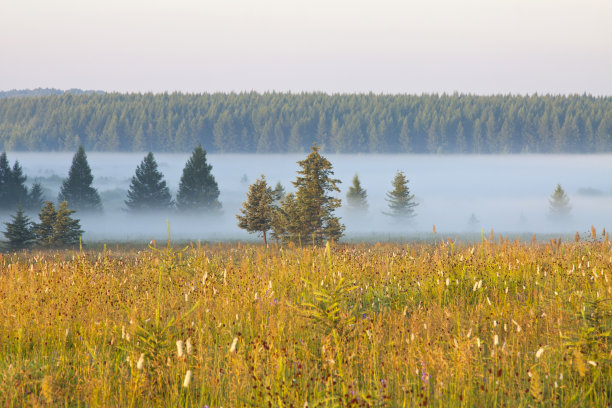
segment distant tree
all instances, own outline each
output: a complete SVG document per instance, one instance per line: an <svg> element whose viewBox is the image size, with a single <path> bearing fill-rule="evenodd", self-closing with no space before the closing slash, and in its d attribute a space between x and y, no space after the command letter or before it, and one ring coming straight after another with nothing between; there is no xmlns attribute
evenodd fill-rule
<svg viewBox="0 0 612 408"><path fill-rule="evenodd" d="M78 244L83 233L80 226L80 221L70 216L76 212L73 210L68 208L68 203L64 201L59 204L59 207L56 213L55 222L53 230L53 234L55 243L60 246L66 246Z"/></svg>
<svg viewBox="0 0 612 408"><path fill-rule="evenodd" d="M480 223L480 222L477 218L473 212L468 220L468 227L473 230L477 229L479 227Z"/></svg>
<svg viewBox="0 0 612 408"><path fill-rule="evenodd" d="M16 215L12 215L12 222L5 223L6 227L6 231L2 233L7 238L9 249L21 249L30 247L34 243L35 237L32 227L32 223L29 218L25 216L21 206L19 206Z"/></svg>
<svg viewBox="0 0 612 408"><path fill-rule="evenodd" d="M334 214L334 210L341 205L341 200L330 195L331 192L339 192L337 185L341 180L330 178L333 174L331 162L319 154L319 146L313 145L312 150L306 159L298 162L301 168L298 172L298 176L293 184L297 190L295 195L289 194L283 201L280 209L273 225L275 235L286 241L312 240L316 244L321 244L330 239L336 240L341 237L345 228Z"/></svg>
<svg viewBox="0 0 612 408"><path fill-rule="evenodd" d="M135 174L132 178L125 203L128 209L134 212L150 210L166 210L171 208L173 204L169 190L161 172L159 172L157 164L152 153L150 151L137 168Z"/></svg>
<svg viewBox="0 0 612 408"><path fill-rule="evenodd" d="M208 210L218 210L221 206L218 200L220 192L216 181L211 172L212 166L207 163L206 156L206 152L199 144L194 150L190 158L185 165L180 181L178 193L176 199L177 209L185 211Z"/></svg>
<svg viewBox="0 0 612 408"><path fill-rule="evenodd" d="M549 214L551 219L556 220L560 220L567 219L571 211L571 207L569 203L569 198L559 183L555 189L549 200Z"/></svg>
<svg viewBox="0 0 612 408"><path fill-rule="evenodd" d="M96 189L92 186L93 178L84 149L80 146L73 158L71 167L69 171L68 178L63 181L58 198L58 202L66 201L73 208L82 212L100 212L102 209L101 199Z"/></svg>
<svg viewBox="0 0 612 408"><path fill-rule="evenodd" d="M347 206L351 211L359 212L363 212L367 211L368 207L367 198L367 192L361 186L360 181L356 173L353 178L353 184L349 189L346 196Z"/></svg>
<svg viewBox="0 0 612 408"><path fill-rule="evenodd" d="M271 229L275 207L273 205L272 191L267 184L263 174L256 182L249 186L249 190L247 194L247 201L243 202L240 214L236 215L239 227L251 233L257 232L262 234L265 246L267 246L267 238L266 233Z"/></svg>
<svg viewBox="0 0 612 408"><path fill-rule="evenodd" d="M27 205L26 210L33 211L39 211L42 207L44 203L44 195L43 191L42 186L39 182L35 182L31 187L28 196Z"/></svg>
<svg viewBox="0 0 612 408"><path fill-rule="evenodd" d="M411 195L408 186L409 181L405 176L403 172L398 171L392 183L393 189L385 195L387 196L386 200L390 211L383 213L397 219L408 220L416 216L414 208L419 204L414 201L414 195Z"/></svg>
<svg viewBox="0 0 612 408"><path fill-rule="evenodd" d="M65 200L60 204L58 209L56 210L52 202L46 201L39 215L40 223L34 225L33 231L35 235L36 243L41 246L51 248L73 245L78 243L83 233L80 226L80 221L71 217L75 211L68 208L68 204Z"/></svg>
<svg viewBox="0 0 612 408"><path fill-rule="evenodd" d="M274 189L272 191L272 196L273 204L278 207L285 196L285 190L279 180L276 185Z"/></svg>
<svg viewBox="0 0 612 408"><path fill-rule="evenodd" d="M43 247L50 247L55 245L54 238L54 227L56 219L56 210L52 202L46 201L39 214L40 223L34 225L33 230L35 234L37 244Z"/></svg>
<svg viewBox="0 0 612 408"><path fill-rule="evenodd" d="M12 170L5 151L0 156L0 209L9 210L15 210L18 205L27 206L28 194L27 188L25 184L27 177L23 175L23 171L18 161L15 161Z"/></svg>

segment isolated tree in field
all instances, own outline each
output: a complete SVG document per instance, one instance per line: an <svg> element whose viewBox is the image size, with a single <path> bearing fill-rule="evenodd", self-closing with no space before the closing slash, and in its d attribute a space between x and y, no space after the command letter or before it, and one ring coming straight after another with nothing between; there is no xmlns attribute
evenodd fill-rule
<svg viewBox="0 0 612 408"><path fill-rule="evenodd" d="M9 249L21 249L30 247L34 243L35 237L30 219L25 215L20 205L16 214L11 216L13 221L5 223L7 229L3 233L7 240Z"/></svg>
<svg viewBox="0 0 612 408"><path fill-rule="evenodd" d="M185 211L212 210L218 210L221 206L218 200L220 192L216 181L211 172L212 166L207 163L206 156L206 152L199 144L194 150L191 157L187 162L183 170L176 199L177 209Z"/></svg>
<svg viewBox="0 0 612 408"><path fill-rule="evenodd" d="M263 174L256 182L249 186L249 190L247 194L247 201L243 202L240 214L236 215L239 227L251 233L257 232L262 234L264 240L264 244L267 245L267 238L266 233L271 229L274 210L273 204L272 191L267 184Z"/></svg>
<svg viewBox="0 0 612 408"><path fill-rule="evenodd" d="M367 192L361 186L359 178L356 173L353 178L353 182L352 186L350 186L346 196L347 206L349 210L356 212L363 212L367 211L368 207L367 198Z"/></svg>
<svg viewBox="0 0 612 408"><path fill-rule="evenodd" d="M568 219L571 209L569 202L569 198L559 183L555 189L549 200L549 214L551 219L556 220Z"/></svg>
<svg viewBox="0 0 612 408"><path fill-rule="evenodd" d="M152 210L166 210L171 208L173 204L169 190L163 178L162 173L158 171L158 166L153 155L150 151L137 168L135 174L132 178L125 203L129 210L134 212Z"/></svg>
<svg viewBox="0 0 612 408"><path fill-rule="evenodd" d="M388 202L389 212L384 212L384 214L400 220L408 220L416 216L414 208L418 205L414 199L414 195L411 195L408 186L409 181L405 176L403 172L398 171L392 183L393 189L386 194L386 201Z"/></svg>
<svg viewBox="0 0 612 408"><path fill-rule="evenodd" d="M298 172L298 176L293 184L296 188L295 197L292 193L285 197L273 226L275 235L285 240L294 241L304 240L306 242L312 239L314 243L319 245L330 239L336 240L341 237L345 228L340 222L338 217L334 216L334 210L341 205L341 200L330 195L331 192L339 192L337 185L341 181L331 177L333 174L331 162L319 154L319 146L313 145L312 150L306 159L298 162L301 168Z"/></svg>
<svg viewBox="0 0 612 408"><path fill-rule="evenodd" d="M58 202L66 201L74 209L83 212L100 212L102 208L101 200L97 190L92 186L93 178L84 149L80 146L73 158L67 179L63 181L58 198Z"/></svg>

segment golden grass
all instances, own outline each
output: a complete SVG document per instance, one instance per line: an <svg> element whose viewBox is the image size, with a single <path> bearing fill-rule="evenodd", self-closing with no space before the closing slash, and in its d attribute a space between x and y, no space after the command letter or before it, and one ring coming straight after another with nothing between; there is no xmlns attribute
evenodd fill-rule
<svg viewBox="0 0 612 408"><path fill-rule="evenodd" d="M270 248L230 245L117 252L33 252L4 255L0 263L0 406L248 406L511 406L609 406L612 402L612 352L610 347L612 283L612 247L608 242L526 243L488 240L472 245L445 242L406 245L350 245L321 248Z"/></svg>

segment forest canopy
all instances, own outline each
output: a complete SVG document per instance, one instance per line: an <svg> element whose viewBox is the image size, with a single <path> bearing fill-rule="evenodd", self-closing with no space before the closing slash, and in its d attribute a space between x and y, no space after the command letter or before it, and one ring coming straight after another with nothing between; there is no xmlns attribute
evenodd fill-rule
<svg viewBox="0 0 612 408"><path fill-rule="evenodd" d="M586 95L531 95L527 96L507 95L481 96L465 94L386 95L382 94L269 93L161 94L71 92L61 93L26 93L0 98L0 149L10 151L73 151L81 145L90 151L155 151L188 152L199 144L209 152L252 152L265 153L306 152L314 142L326 153L462 153L473 154L496 153L596 153L612 151L612 97L597 97Z"/></svg>

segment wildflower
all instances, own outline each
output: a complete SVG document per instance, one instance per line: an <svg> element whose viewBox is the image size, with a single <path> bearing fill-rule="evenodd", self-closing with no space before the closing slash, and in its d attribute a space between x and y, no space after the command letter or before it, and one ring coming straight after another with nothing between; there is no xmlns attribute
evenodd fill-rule
<svg viewBox="0 0 612 408"><path fill-rule="evenodd" d="M236 352L236 348L238 340L238 337L234 337L234 338L230 347L229 352L232 353Z"/></svg>
<svg viewBox="0 0 612 408"><path fill-rule="evenodd" d="M499 339L497 334L495 334L494 337L494 344L495 346L499 345Z"/></svg>
<svg viewBox="0 0 612 408"><path fill-rule="evenodd" d="M184 388L188 388L191 382L192 377L192 373L191 370L188 370L186 373L184 380L183 385Z"/></svg>
<svg viewBox="0 0 612 408"><path fill-rule="evenodd" d="M191 341L191 338L188 338L186 341L186 352L187 354L191 354L193 349Z"/></svg>
<svg viewBox="0 0 612 408"><path fill-rule="evenodd" d="M542 347L540 348L539 348L535 355L536 359L538 359L542 356L544 352L544 348Z"/></svg>
<svg viewBox="0 0 612 408"><path fill-rule="evenodd" d="M478 336L476 339L477 347L480 348L481 346L481 342Z"/></svg>
<svg viewBox="0 0 612 408"><path fill-rule="evenodd" d="M430 377L426 370L426 366L425 366L424 362L421 362L421 380L423 381L424 385L428 385Z"/></svg>
<svg viewBox="0 0 612 408"><path fill-rule="evenodd" d="M587 363L595 367L597 366L597 363L591 360L588 360Z"/></svg>
<svg viewBox="0 0 612 408"><path fill-rule="evenodd" d="M144 357L146 356L142 352L137 362L137 364L136 366L138 370L142 370L144 366Z"/></svg>
<svg viewBox="0 0 612 408"><path fill-rule="evenodd" d="M177 350L177 354L178 358L183 358L184 355L183 342L182 340L178 340L176 343Z"/></svg>

